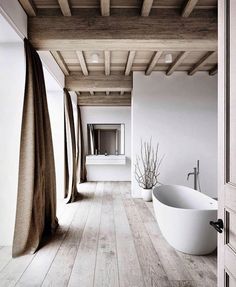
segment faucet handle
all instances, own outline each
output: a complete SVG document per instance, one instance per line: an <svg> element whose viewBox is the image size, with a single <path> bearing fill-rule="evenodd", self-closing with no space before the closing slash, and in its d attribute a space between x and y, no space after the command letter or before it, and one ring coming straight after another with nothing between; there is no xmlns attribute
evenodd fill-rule
<svg viewBox="0 0 236 287"><path fill-rule="evenodd" d="M201 161L197 160L197 171L199 174L199 168L200 170L199 164L200 166L200 162Z"/></svg>

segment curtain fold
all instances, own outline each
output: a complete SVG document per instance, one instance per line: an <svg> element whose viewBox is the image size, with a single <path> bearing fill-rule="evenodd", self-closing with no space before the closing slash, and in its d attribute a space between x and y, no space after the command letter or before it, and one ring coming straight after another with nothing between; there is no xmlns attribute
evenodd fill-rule
<svg viewBox="0 0 236 287"><path fill-rule="evenodd" d="M89 154L91 155L95 155L95 141L94 128L93 124L89 124L88 126L89 138Z"/></svg>
<svg viewBox="0 0 236 287"><path fill-rule="evenodd" d="M65 178L66 186L65 193L66 203L74 202L76 200L77 196L77 158L76 145L75 124L74 126L73 108L71 98L69 93L65 88L64 91L64 101L65 107L64 111L65 117L65 148L66 146L65 155Z"/></svg>
<svg viewBox="0 0 236 287"><path fill-rule="evenodd" d="M26 60L26 77L24 101L22 121L20 151L19 170L18 189L16 218L12 253L13 257L37 251L44 236L48 236L54 232L58 224L56 216L56 181L53 148L50 121L49 117L45 86L42 63L36 51L31 45L27 39L24 40Z"/></svg>
<svg viewBox="0 0 236 287"><path fill-rule="evenodd" d="M82 123L80 107L77 104L78 127L77 125L78 130L77 135L77 181L78 183L82 183L87 181L87 175L85 161L86 161L84 149L84 143L83 136Z"/></svg>

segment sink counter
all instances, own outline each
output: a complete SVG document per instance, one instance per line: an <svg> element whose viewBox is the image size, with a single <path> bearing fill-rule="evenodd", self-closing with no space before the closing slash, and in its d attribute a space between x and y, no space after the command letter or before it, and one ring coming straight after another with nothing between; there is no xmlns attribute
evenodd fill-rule
<svg viewBox="0 0 236 287"><path fill-rule="evenodd" d="M102 155L90 155L86 156L86 165L125 165L126 163L126 156L124 155L106 155L108 156Z"/></svg>

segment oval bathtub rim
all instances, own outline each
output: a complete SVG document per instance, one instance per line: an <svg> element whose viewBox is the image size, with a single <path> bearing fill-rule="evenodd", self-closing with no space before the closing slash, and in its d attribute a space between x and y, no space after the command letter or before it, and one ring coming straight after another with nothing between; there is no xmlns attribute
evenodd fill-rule
<svg viewBox="0 0 236 287"><path fill-rule="evenodd" d="M189 208L182 208L176 207L169 205L165 204L159 200L158 199L155 194L155 189L159 187L154 187L152 191L153 198L159 202L162 205L170 209L172 209L179 210L188 212L195 211L203 212L214 211L218 211L218 201L213 198L209 197L210 196L203 194L205 193L200 193L205 197L207 197L214 201L217 205L217 207L213 209L205 209ZM194 191L195 190L191 188L186 186L180 185L161 185L164 186L168 186L183 187L191 189ZM198 192L200 191L195 191Z"/></svg>

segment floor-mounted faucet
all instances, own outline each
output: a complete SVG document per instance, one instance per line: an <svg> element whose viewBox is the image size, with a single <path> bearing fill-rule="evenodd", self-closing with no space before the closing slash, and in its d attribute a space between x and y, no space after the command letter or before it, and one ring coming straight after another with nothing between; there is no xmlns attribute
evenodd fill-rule
<svg viewBox="0 0 236 287"><path fill-rule="evenodd" d="M199 160L197 160L197 167L194 167L193 170L195 171L188 173L187 178L187 180L189 180L189 176L192 175L194 176L194 189L197 190L198 190L198 184L199 168Z"/></svg>

